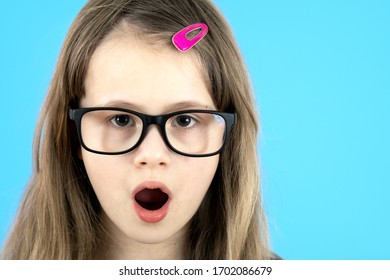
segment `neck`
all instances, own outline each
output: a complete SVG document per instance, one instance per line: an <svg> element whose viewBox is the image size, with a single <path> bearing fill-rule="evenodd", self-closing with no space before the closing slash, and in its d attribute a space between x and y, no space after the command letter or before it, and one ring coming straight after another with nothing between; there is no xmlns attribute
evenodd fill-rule
<svg viewBox="0 0 390 280"><path fill-rule="evenodd" d="M111 246L107 253L105 259L122 260L149 260L147 259L156 260L162 260L183 259L184 257L183 248L182 243L174 242L167 242L155 244L145 244L134 241L130 241L124 246Z"/></svg>

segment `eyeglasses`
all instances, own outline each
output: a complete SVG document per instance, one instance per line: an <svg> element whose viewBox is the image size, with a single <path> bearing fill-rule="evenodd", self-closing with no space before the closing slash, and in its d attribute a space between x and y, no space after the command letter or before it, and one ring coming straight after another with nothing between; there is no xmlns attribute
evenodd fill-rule
<svg viewBox="0 0 390 280"><path fill-rule="evenodd" d="M69 113L70 117L76 124L79 140L83 148L93 153L109 155L115 155L127 153L138 147L142 142L146 135L149 125L157 124L161 130L163 140L170 149L179 154L191 157L205 157L215 155L221 152L225 144L231 129L237 118L237 114L206 110L192 110L180 111L162 115L154 116L144 114L134 111L121 108L107 107L94 107L90 108L70 109Z"/></svg>

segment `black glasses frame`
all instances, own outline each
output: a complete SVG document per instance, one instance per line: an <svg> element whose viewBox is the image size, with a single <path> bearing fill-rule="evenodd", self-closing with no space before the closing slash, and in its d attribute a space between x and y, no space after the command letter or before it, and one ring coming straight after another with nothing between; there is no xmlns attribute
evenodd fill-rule
<svg viewBox="0 0 390 280"><path fill-rule="evenodd" d="M107 155L118 155L130 152L138 147L144 139L149 126L155 124L159 126L161 130L163 139L166 145L173 151L181 155L191 157L206 157L218 154L222 151L226 143L226 141L233 125L236 121L237 117L236 113L231 113L208 110L184 110L162 115L154 115L154 116L145 114L131 110L117 107L92 107L88 108L69 109L69 118L74 121L76 125L79 140L83 148L88 151L98 154ZM112 110L129 113L137 116L142 120L143 124L142 132L138 141L134 146L126 150L119 152L104 152L93 150L86 146L83 140L81 130L81 120L84 114L93 111L105 111ZM167 120L173 116L182 114L184 113L212 113L220 116L225 120L226 124L223 143L220 149L215 152L207 154L190 154L184 153L174 148L170 143L167 137L165 126Z"/></svg>

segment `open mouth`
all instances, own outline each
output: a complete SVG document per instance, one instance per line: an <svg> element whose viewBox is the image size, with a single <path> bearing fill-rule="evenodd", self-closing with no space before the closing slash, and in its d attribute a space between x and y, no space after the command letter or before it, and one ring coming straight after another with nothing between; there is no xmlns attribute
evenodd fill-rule
<svg viewBox="0 0 390 280"><path fill-rule="evenodd" d="M163 192L160 188L152 189L145 188L138 192L135 196L135 201L143 208L150 211L157 210L164 206L164 204L168 201L169 197L167 193Z"/></svg>

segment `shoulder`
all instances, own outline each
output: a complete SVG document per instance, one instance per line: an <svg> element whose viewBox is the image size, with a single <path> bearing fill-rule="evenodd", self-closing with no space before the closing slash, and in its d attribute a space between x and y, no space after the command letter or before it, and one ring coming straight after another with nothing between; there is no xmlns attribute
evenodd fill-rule
<svg viewBox="0 0 390 280"><path fill-rule="evenodd" d="M283 258L276 254L277 253L271 252L270 256L270 260L283 260Z"/></svg>

